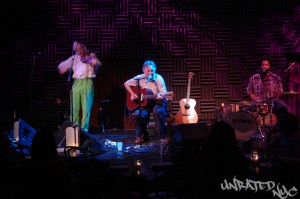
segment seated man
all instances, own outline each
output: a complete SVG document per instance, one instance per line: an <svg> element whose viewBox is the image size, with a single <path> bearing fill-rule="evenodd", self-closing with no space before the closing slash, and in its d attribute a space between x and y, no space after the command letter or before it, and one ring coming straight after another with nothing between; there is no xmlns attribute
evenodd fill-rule
<svg viewBox="0 0 300 199"><path fill-rule="evenodd" d="M153 61L148 60L142 65L143 74L138 75L126 81L124 85L130 97L129 102L132 106L128 109L132 111L137 115L136 122L136 136L135 143L137 144L143 142L149 141L149 136L146 129L148 120L149 122L150 113L153 112L154 121L160 138L166 143L169 143L167 132L167 128L165 124L165 115L167 111L167 100L163 97L167 92L166 84L162 76L155 73L156 65ZM145 91L150 92L157 100L147 100L147 103L139 103L140 99L140 93L143 93Z"/></svg>

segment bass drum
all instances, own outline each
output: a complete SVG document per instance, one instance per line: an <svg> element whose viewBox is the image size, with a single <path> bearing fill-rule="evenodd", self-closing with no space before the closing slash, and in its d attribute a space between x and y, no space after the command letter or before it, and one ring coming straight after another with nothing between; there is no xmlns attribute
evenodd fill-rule
<svg viewBox="0 0 300 199"><path fill-rule="evenodd" d="M232 113L228 119L228 123L232 125L232 126L235 130L237 140L240 141L247 141L251 139L254 136L258 129L258 125L256 120L254 116L245 111L240 111L238 112Z"/></svg>

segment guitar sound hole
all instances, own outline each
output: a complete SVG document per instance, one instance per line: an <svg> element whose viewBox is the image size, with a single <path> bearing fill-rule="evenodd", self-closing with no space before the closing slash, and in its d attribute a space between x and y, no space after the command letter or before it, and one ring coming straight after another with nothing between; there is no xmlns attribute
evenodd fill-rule
<svg viewBox="0 0 300 199"><path fill-rule="evenodd" d="M185 109L187 109L185 110L190 109L190 105L189 104L185 104Z"/></svg>

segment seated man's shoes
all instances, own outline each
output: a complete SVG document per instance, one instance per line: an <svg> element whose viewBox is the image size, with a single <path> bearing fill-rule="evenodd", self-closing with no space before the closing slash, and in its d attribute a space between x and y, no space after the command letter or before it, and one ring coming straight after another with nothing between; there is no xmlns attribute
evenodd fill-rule
<svg viewBox="0 0 300 199"><path fill-rule="evenodd" d="M161 138L161 142L165 143L163 144L166 145L170 143L168 142L170 142L168 137L164 137L166 138Z"/></svg>
<svg viewBox="0 0 300 199"><path fill-rule="evenodd" d="M140 144L141 143L141 139L140 138L136 138L134 142L136 144Z"/></svg>
<svg viewBox="0 0 300 199"><path fill-rule="evenodd" d="M141 141L144 142L148 142L150 139L148 135L146 136L142 136L142 138L141 140L138 136L135 140L134 143L137 144L141 143Z"/></svg>

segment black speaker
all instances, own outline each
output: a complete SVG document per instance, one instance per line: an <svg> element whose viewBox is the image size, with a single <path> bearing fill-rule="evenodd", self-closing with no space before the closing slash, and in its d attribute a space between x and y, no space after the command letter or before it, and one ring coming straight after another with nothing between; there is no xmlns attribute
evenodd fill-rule
<svg viewBox="0 0 300 199"><path fill-rule="evenodd" d="M209 132L209 128L206 123L192 123L190 124L180 124L175 127L175 132L174 137L175 141L179 141L178 142L186 140L195 139L206 139L208 136Z"/></svg>
<svg viewBox="0 0 300 199"><path fill-rule="evenodd" d="M18 130L19 128L19 134L17 135L18 139L18 141L16 140L15 139L16 134L15 136L14 128L10 131L9 135L8 135L10 139L18 142L18 144L30 147L32 145L32 141L33 137L36 133L37 131L33 128L27 123L24 120L20 119L19 120L19 125Z"/></svg>
<svg viewBox="0 0 300 199"><path fill-rule="evenodd" d="M94 153L94 155L99 155L107 152L105 145L102 144L98 139L91 137L83 144L82 148L83 147L88 149Z"/></svg>

